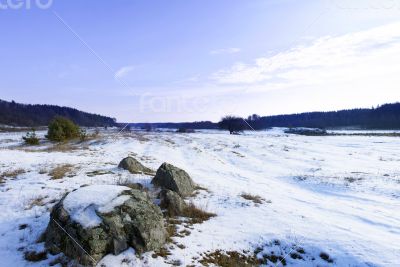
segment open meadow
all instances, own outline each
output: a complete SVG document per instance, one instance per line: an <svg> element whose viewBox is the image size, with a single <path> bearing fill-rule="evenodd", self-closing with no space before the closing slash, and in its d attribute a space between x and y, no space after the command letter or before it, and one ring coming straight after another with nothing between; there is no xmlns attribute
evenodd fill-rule
<svg viewBox="0 0 400 267"><path fill-rule="evenodd" d="M153 176L149 174L132 174L118 167L119 160L130 155L154 171L165 161L185 170L199 187L194 194L186 198L186 203L192 203L202 210L217 215L199 223L187 223L183 220L177 223L168 243L158 252L151 251L136 257L132 247L118 256L108 255L99 262L97 266L201 266L227 260L223 255L246 261L251 266L257 261L269 266L282 266L287 263L293 266L398 266L400 251L400 139L396 137L340 136L303 136L284 134L282 129L275 128L267 131L245 133L241 135L231 135L221 131L204 131L187 134L168 132L125 132L119 133L115 130L102 131L98 137L82 142L72 142L59 145L46 142L34 147L23 145L21 139L24 133L0 133L0 255L3 266L42 266L63 261L60 255L39 255L45 249L40 237L47 227L51 208L68 192L86 185L125 185L131 183L140 183L150 192L155 190L150 182ZM44 136L45 132L38 132L38 136Z"/></svg>

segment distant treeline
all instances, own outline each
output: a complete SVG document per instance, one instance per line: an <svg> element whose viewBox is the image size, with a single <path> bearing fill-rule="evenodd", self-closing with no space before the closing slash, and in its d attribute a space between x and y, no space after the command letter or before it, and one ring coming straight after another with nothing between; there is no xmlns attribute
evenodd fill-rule
<svg viewBox="0 0 400 267"><path fill-rule="evenodd" d="M366 129L400 129L400 103L384 104L384 105L369 109L355 109L325 112L310 112L297 114L270 116L260 116L255 114L241 120L243 124L243 129L250 129L250 125L253 129L260 130L272 127L298 127L321 128L345 128L343 127ZM0 124L16 126L41 126L48 125L51 120L56 116L62 116L70 119L79 125L84 126L114 126L118 124L114 118L83 112L76 109L51 105L38 105L22 104L0 100ZM197 122L165 123L134 123L130 124L131 127L149 130L158 128L183 129L218 129L221 124L210 122L212 121L201 121ZM126 124L120 123L118 125L123 127Z"/></svg>
<svg viewBox="0 0 400 267"><path fill-rule="evenodd" d="M250 129L249 125L256 130L266 129L272 127L298 127L321 128L342 128L346 127L350 128L369 129L400 129L400 103L385 104L376 108L366 109L355 109L325 112L310 112L297 114L268 116L260 116L255 114L241 120L243 124L243 129ZM146 129L151 128L167 128L208 129L219 129L219 124L208 121L202 121L200 122L172 123L135 123L130 125L133 127Z"/></svg>
<svg viewBox="0 0 400 267"><path fill-rule="evenodd" d="M53 118L57 116L62 116L70 119L79 125L91 127L108 126L113 126L116 124L116 120L112 118L80 111L79 110L67 107L63 107L52 105L40 105L22 104L0 100L0 124L15 126L43 126L48 125Z"/></svg>
<svg viewBox="0 0 400 267"><path fill-rule="evenodd" d="M393 104L386 104L376 108L366 109L356 109L336 111L326 112L312 112L296 114L271 116L261 117L257 115L252 115L247 118L247 122L255 129L265 129L271 127L298 127L321 128L336 128L351 127L365 129L400 129L400 103L395 103Z"/></svg>

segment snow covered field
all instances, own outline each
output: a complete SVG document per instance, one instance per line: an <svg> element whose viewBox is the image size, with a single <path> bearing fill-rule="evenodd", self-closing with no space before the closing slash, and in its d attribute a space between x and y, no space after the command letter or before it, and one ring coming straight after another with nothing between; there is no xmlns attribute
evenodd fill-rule
<svg viewBox="0 0 400 267"><path fill-rule="evenodd" d="M117 256L108 255L97 266L168 266L179 263L183 266L200 265L201 253L214 251L218 249L229 251L253 251L258 248L258 256L279 255L284 258L288 266L400 266L400 138L388 137L343 136L311 137L284 134L282 128L263 132L247 132L242 135L230 135L225 132L207 131L190 134L180 134L169 132L153 133L131 132L118 135L112 130L101 133L101 138L74 146L52 148L48 142L38 147L27 147L22 145L21 138L24 133L0 133L0 174L4 176L0 188L0 266L47 266L57 257L49 255L47 260L36 262L24 261L24 251L43 249L43 243L35 243L45 229L49 220L49 209L66 193L83 185L96 184L119 184L125 181L139 182L150 188L151 176L133 174L117 168L119 161L130 154L155 171L163 162L168 162L187 171L195 182L207 189L191 199L196 205L218 215L203 223L194 225L187 236L173 238L175 242L167 245L171 254L166 259L161 257L154 258L152 251L138 258L131 249ZM66 176L60 179L52 179L52 169L65 165L68 171ZM243 193L263 198L260 205L242 197ZM303 259L295 259L290 255L299 250ZM328 260L321 258L321 254L330 256ZM268 261L268 266L276 266Z"/></svg>

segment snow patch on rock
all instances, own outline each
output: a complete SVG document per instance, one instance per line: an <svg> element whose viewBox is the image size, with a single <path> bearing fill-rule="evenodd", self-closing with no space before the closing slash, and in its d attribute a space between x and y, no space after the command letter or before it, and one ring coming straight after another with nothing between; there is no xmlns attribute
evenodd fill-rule
<svg viewBox="0 0 400 267"><path fill-rule="evenodd" d="M97 212L104 213L110 212L116 207L122 205L125 201L129 199L129 195L119 195L125 190L129 190L129 188L124 186L106 185L95 185L93 186L83 187L78 190L71 192L65 199L63 203L65 208L73 220L80 224L85 228L91 228L97 226L102 222L101 218L97 214Z"/></svg>

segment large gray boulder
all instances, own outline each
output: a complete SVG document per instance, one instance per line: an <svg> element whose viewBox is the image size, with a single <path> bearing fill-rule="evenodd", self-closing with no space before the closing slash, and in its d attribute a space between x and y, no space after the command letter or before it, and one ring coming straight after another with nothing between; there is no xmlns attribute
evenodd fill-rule
<svg viewBox="0 0 400 267"><path fill-rule="evenodd" d="M151 183L155 185L164 189L168 189L173 191L177 193L183 197L191 195L195 189L195 184L187 173L187 172L168 163L163 163L158 169L155 176L152 180Z"/></svg>
<svg viewBox="0 0 400 267"><path fill-rule="evenodd" d="M124 158L119 164L118 167L127 170L132 173L135 174L139 174L143 173L148 174L154 174L154 171L148 168L143 165L138 161L134 158L129 156L129 157Z"/></svg>
<svg viewBox="0 0 400 267"><path fill-rule="evenodd" d="M160 201L160 206L161 208L166 210L168 216L178 216L183 215L184 211L187 207L187 205L181 196L173 191L167 189L163 189L160 193L159 195Z"/></svg>
<svg viewBox="0 0 400 267"><path fill-rule="evenodd" d="M95 185L80 188L64 196L54 207L50 215L50 221L45 233L45 246L53 254L62 253L84 265L94 265L104 256L110 253L117 255L129 247L132 247L139 253L160 248L166 241L167 235L162 214L160 208L152 203L144 192L123 186L105 185Z"/></svg>

